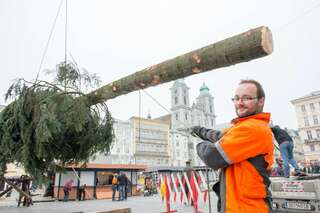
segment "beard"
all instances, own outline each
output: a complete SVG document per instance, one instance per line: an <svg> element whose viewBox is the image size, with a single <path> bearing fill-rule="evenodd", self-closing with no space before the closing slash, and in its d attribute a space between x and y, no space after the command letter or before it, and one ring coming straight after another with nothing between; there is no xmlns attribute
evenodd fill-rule
<svg viewBox="0 0 320 213"><path fill-rule="evenodd" d="M257 103L254 108L252 110L248 110L248 107L235 108L237 109L235 110L238 117L241 118L251 116L259 113L263 111L262 110L259 106Z"/></svg>

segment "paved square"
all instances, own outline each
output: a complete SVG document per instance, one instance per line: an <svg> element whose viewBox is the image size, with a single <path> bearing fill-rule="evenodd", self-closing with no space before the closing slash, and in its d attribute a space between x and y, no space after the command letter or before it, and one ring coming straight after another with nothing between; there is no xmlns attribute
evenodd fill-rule
<svg viewBox="0 0 320 213"><path fill-rule="evenodd" d="M4 200L0 200L0 213L67 213L78 212L91 213L115 209L122 207L128 207L132 209L132 213L159 213L165 211L165 203L161 201L160 197L157 195L153 195L155 196L145 197L141 196L129 197L127 201L111 201L110 199L102 200L75 201L63 202L62 201L48 202L34 203L34 205L29 207L17 207L17 203L14 199ZM193 213L194 211L193 206L189 206L181 205L178 201L178 205L173 205L173 209L177 210L177 212L186 213ZM211 192L211 199L212 213L216 213L216 196ZM208 200L204 212L209 213ZM199 210L203 210L201 203Z"/></svg>

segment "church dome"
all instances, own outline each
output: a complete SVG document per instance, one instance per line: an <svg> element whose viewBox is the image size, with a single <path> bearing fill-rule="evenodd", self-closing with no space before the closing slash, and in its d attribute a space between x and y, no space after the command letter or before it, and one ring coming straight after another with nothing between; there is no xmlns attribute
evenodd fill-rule
<svg viewBox="0 0 320 213"><path fill-rule="evenodd" d="M179 79L174 82L174 85L186 85L184 79L182 78L183 79Z"/></svg>
<svg viewBox="0 0 320 213"><path fill-rule="evenodd" d="M209 89L205 84L204 82L203 84L200 88L200 93L209 93Z"/></svg>

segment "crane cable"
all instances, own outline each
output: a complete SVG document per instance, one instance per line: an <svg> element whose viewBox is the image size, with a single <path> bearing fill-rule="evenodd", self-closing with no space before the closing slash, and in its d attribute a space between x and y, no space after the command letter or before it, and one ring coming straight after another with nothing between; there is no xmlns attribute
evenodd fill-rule
<svg viewBox="0 0 320 213"><path fill-rule="evenodd" d="M42 68L42 67L45 57L46 56L50 41L54 31L58 17L59 16L63 1L64 0L61 0L59 5L58 10L52 25L51 30L49 34L49 37L45 46L45 48L41 58L40 64L38 70L38 71L35 82L37 82L37 81L39 77L40 72Z"/></svg>

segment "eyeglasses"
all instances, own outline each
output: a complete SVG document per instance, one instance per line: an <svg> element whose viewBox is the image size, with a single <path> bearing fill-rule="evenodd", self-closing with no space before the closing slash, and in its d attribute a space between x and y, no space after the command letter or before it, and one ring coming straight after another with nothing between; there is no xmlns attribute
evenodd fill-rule
<svg viewBox="0 0 320 213"><path fill-rule="evenodd" d="M241 100L241 101L246 102L256 99L258 99L258 97L255 97L246 96L242 97L241 98L239 97L235 97L231 99L233 102L237 102Z"/></svg>

